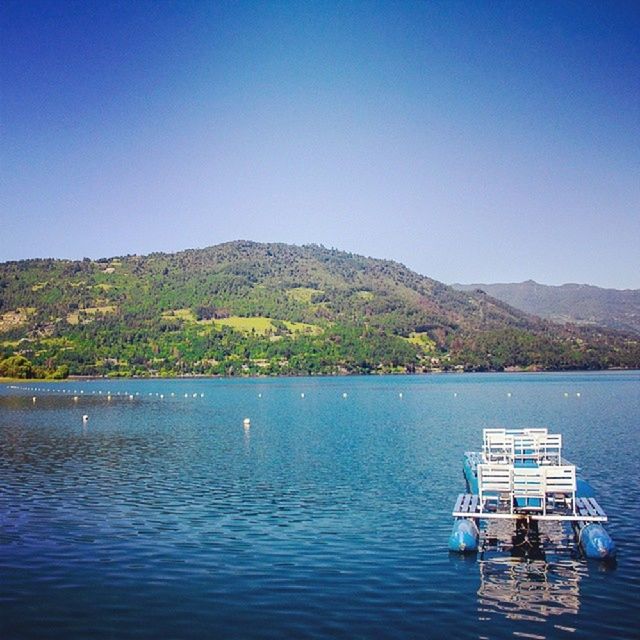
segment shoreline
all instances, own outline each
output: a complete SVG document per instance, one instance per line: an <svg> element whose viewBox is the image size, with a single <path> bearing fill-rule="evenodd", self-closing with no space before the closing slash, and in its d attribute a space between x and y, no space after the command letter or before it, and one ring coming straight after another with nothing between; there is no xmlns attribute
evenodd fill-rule
<svg viewBox="0 0 640 640"><path fill-rule="evenodd" d="M106 381L111 382L121 381L166 380L238 380L253 379L258 380L308 378L338 378L361 377L373 378L387 376L399 377L446 376L497 374L526 374L530 375L549 374L577 374L600 373L640 372L640 368L631 368L614 367L606 369L569 369L531 370L524 369L516 370L468 371L443 371L400 373L356 373L281 375L243 375L233 376L200 374L176 376L121 376L117 377L99 376L70 376L64 379L30 378L14 378L0 377L0 384L30 384L35 382L56 384L74 382Z"/></svg>

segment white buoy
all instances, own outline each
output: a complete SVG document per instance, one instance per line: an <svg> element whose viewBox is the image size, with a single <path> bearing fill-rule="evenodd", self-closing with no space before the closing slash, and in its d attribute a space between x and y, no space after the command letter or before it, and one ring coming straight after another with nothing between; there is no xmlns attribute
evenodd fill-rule
<svg viewBox="0 0 640 640"><path fill-rule="evenodd" d="M403 394L401 391L399 394L399 398L401 399L403 398Z"/></svg>
<svg viewBox="0 0 640 640"><path fill-rule="evenodd" d="M262 393L259 393L258 396L258 398L261 398L262 397Z"/></svg>
<svg viewBox="0 0 640 640"><path fill-rule="evenodd" d="M197 397L197 393L193 393L193 396L191 397L196 398Z"/></svg>
<svg viewBox="0 0 640 640"><path fill-rule="evenodd" d="M129 399L132 400L134 399L134 396L133 395L129 395Z"/></svg>
<svg viewBox="0 0 640 640"><path fill-rule="evenodd" d="M79 396L74 396L73 398L74 402L77 402L79 398L77 397Z"/></svg>
<svg viewBox="0 0 640 640"><path fill-rule="evenodd" d="M111 395L108 395L107 397L108 401L111 401Z"/></svg>
<svg viewBox="0 0 640 640"><path fill-rule="evenodd" d="M171 394L171 397L175 397L175 393L173 391Z"/></svg>
<svg viewBox="0 0 640 640"><path fill-rule="evenodd" d="M580 392L577 392L576 395L578 397L582 396L581 395Z"/></svg>
<svg viewBox="0 0 640 640"><path fill-rule="evenodd" d="M164 394L160 394L160 399L164 399Z"/></svg>
<svg viewBox="0 0 640 640"><path fill-rule="evenodd" d="M202 398L204 398L204 393L201 393L200 396Z"/></svg>
<svg viewBox="0 0 640 640"><path fill-rule="evenodd" d="M84 424L85 423L88 422L89 416L85 414L85 415L82 416L82 420Z"/></svg>
<svg viewBox="0 0 640 640"><path fill-rule="evenodd" d="M244 427L249 427L250 425L250 419L248 418L244 418L243 423Z"/></svg>
<svg viewBox="0 0 640 640"><path fill-rule="evenodd" d="M302 392L300 395L301 398L304 398L305 396L304 392L303 394Z"/></svg>
<svg viewBox="0 0 640 640"><path fill-rule="evenodd" d="M347 398L347 394L345 391L342 395L342 397L346 399Z"/></svg>
<svg viewBox="0 0 640 640"><path fill-rule="evenodd" d="M454 394L454 397L457 397L458 393L457 395L457 392L454 392L453 396Z"/></svg>
<svg viewBox="0 0 640 640"><path fill-rule="evenodd" d="M36 402L36 398L35 395L32 399L32 402L34 403Z"/></svg>
<svg viewBox="0 0 640 640"><path fill-rule="evenodd" d="M564 392L564 397L568 397L569 395L569 393L568 392Z"/></svg>
<svg viewBox="0 0 640 640"><path fill-rule="evenodd" d="M511 397L512 393L511 395L511 392L508 392L507 395L507 397Z"/></svg>
<svg viewBox="0 0 640 640"><path fill-rule="evenodd" d="M188 398L188 394L186 392L184 395L185 398Z"/></svg>

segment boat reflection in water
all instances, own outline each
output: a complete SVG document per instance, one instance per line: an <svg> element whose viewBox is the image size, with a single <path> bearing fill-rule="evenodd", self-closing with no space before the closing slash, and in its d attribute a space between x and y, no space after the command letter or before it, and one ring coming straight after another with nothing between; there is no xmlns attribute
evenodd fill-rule
<svg viewBox="0 0 640 640"><path fill-rule="evenodd" d="M495 520L487 523L479 556L480 583L478 598L480 620L491 620L497 613L509 619L548 623L553 618L569 614L577 615L580 607L580 581L587 573L587 566L572 554L575 545L572 532L557 522L542 522L538 528L528 529L524 523L514 530L514 522ZM557 628L573 632L572 626L553 625Z"/></svg>

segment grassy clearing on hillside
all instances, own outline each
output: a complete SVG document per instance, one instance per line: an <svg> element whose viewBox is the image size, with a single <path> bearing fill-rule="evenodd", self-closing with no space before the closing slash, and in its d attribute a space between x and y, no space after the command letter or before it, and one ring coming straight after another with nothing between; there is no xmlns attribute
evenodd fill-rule
<svg viewBox="0 0 640 640"><path fill-rule="evenodd" d="M406 338L407 341L420 347L426 352L432 352L436 349L436 345L435 341L430 338L427 333L412 332L408 338Z"/></svg>
<svg viewBox="0 0 640 640"><path fill-rule="evenodd" d="M23 325L27 324L30 315L36 312L36 307L20 307L15 310L6 312L0 315L0 332L4 332Z"/></svg>
<svg viewBox="0 0 640 640"><path fill-rule="evenodd" d="M308 323L288 321L283 321L289 331L293 334L306 334L317 335L321 334L323 330L320 326Z"/></svg>
<svg viewBox="0 0 640 640"><path fill-rule="evenodd" d="M98 314L105 314L116 313L117 307L113 305L102 305L104 306L89 307L78 310L79 311L67 314L66 320L68 324L75 325L79 324L81 314L85 314L87 316L94 316Z"/></svg>
<svg viewBox="0 0 640 640"><path fill-rule="evenodd" d="M249 333L253 331L264 336L267 332L275 330L275 326L273 324L271 319L266 317L246 317L232 316L227 318L214 320L212 324L226 326L238 331Z"/></svg>
<svg viewBox="0 0 640 640"><path fill-rule="evenodd" d="M297 288L287 289L286 294L293 300L307 304L310 304L313 296L318 294L322 294L323 290L305 287L295 287Z"/></svg>
<svg viewBox="0 0 640 640"><path fill-rule="evenodd" d="M163 312L162 315L163 318L177 318L187 322L196 322L196 317L191 309L184 308L182 309L176 309L169 311Z"/></svg>
<svg viewBox="0 0 640 640"><path fill-rule="evenodd" d="M262 316L250 317L231 316L224 318L198 321L198 324L204 325L207 324L216 327L221 327L225 326L237 331L245 333L249 333L253 332L260 335L265 335L269 333L278 331L278 324L281 329L283 324L292 335L306 334L317 335L322 332L322 328L316 325L302 322L284 321L280 322L271 318Z"/></svg>

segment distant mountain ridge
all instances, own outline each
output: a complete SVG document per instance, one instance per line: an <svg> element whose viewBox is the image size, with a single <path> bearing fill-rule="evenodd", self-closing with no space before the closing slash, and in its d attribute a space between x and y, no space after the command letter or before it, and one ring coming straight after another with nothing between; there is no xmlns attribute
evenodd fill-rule
<svg viewBox="0 0 640 640"><path fill-rule="evenodd" d="M632 332L640 335L640 289L632 290L622 290L602 288L592 285L571 283L555 286L540 284L531 279L521 283L469 284L453 284L452 287L460 291L472 291L481 290L513 307L555 322L562 323L570 322L582 325L597 325L620 331Z"/></svg>
<svg viewBox="0 0 640 640"><path fill-rule="evenodd" d="M316 245L302 246L236 241L196 250L80 261L40 259L0 263L0 375L16 377L82 375L248 375L372 373L454 370L563 369L640 366L640 341L603 330L560 326L518 310L486 294L459 291L392 261L370 258Z"/></svg>

